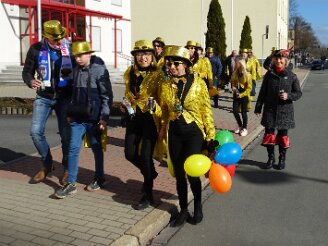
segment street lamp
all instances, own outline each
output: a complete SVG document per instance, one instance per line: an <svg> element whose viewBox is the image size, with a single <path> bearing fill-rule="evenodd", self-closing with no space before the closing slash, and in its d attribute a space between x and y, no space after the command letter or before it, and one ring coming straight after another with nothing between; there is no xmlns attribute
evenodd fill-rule
<svg viewBox="0 0 328 246"><path fill-rule="evenodd" d="M266 40L267 38L268 40L269 30L269 25L266 25L266 29L264 34L262 34L262 59L261 64L263 68L264 58L264 36Z"/></svg>
<svg viewBox="0 0 328 246"><path fill-rule="evenodd" d="M38 41L41 41L42 37L42 27L41 29L42 21L41 4L41 0L37 0L37 11L38 15L37 13L38 23Z"/></svg>

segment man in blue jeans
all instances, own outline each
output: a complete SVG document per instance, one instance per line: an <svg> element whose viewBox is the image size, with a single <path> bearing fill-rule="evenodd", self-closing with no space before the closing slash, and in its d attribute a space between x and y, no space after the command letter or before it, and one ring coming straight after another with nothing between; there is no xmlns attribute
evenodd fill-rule
<svg viewBox="0 0 328 246"><path fill-rule="evenodd" d="M49 145L45 136L45 128L47 120L53 109L55 110L57 116L59 132L61 139L63 156L62 161L64 168L64 174L61 180L62 184L67 178L67 171L68 149L70 133L70 127L67 121L66 110L71 98L73 77L73 59L70 50L69 42L65 39L66 33L66 29L56 20L51 20L44 23L43 37L42 41L36 43L31 46L27 54L22 74L23 81L31 88L35 90L37 94L33 106L32 122L30 133L34 144L40 155L43 166L31 180L32 183L38 183L44 181L46 177L53 169L53 161Z"/></svg>
<svg viewBox="0 0 328 246"><path fill-rule="evenodd" d="M77 192L76 185L78 170L79 154L85 134L87 134L89 144L93 152L95 161L95 175L93 181L85 189L92 191L100 189L104 184L104 156L101 141L101 136L107 129L107 123L113 98L112 89L108 71L102 60L98 57L92 55L93 51L91 50L90 43L85 41L73 42L72 51L78 66L75 67L73 72L74 82L72 100L67 112L71 127L71 135L69 147L68 168L68 182L61 188L55 192L55 196L60 199Z"/></svg>

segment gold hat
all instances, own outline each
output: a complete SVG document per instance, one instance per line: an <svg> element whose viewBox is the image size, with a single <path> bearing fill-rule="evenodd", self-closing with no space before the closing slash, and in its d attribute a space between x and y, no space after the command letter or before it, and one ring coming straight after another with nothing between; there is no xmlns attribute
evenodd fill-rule
<svg viewBox="0 0 328 246"><path fill-rule="evenodd" d="M43 36L51 40L57 40L65 38L66 34L66 28L64 27L62 27L61 23L57 20L50 20L43 23Z"/></svg>
<svg viewBox="0 0 328 246"><path fill-rule="evenodd" d="M152 43L147 40L138 40L137 42L136 40L133 50L132 49L131 53L133 56L136 52L141 51L149 51L154 52L154 47L153 49Z"/></svg>
<svg viewBox="0 0 328 246"><path fill-rule="evenodd" d="M165 58L171 57L183 59L185 61L191 66L192 66L192 62L190 60L190 51L185 48L180 46L172 45L168 45L170 46L165 46L164 55Z"/></svg>
<svg viewBox="0 0 328 246"><path fill-rule="evenodd" d="M165 43L163 38L161 37L156 37L152 42L153 46L155 42L161 43L164 47L165 45Z"/></svg>
<svg viewBox="0 0 328 246"><path fill-rule="evenodd" d="M249 51L245 48L241 49L240 48L240 53L247 53Z"/></svg>
<svg viewBox="0 0 328 246"><path fill-rule="evenodd" d="M275 51L276 49L276 47L272 47L271 51Z"/></svg>
<svg viewBox="0 0 328 246"><path fill-rule="evenodd" d="M77 42L73 42L72 47L72 52L74 56L87 53L91 53L95 52L91 49L90 43L86 41L75 41Z"/></svg>
<svg viewBox="0 0 328 246"><path fill-rule="evenodd" d="M252 49L247 49L248 54L249 53L252 53Z"/></svg>
<svg viewBox="0 0 328 246"><path fill-rule="evenodd" d="M192 47L197 47L197 43L194 41L190 41L192 40L188 41L187 42L187 43L185 47L185 48Z"/></svg>
<svg viewBox="0 0 328 246"><path fill-rule="evenodd" d="M196 47L198 48L202 48L201 44L197 42L196 43Z"/></svg>
<svg viewBox="0 0 328 246"><path fill-rule="evenodd" d="M214 53L214 49L212 47L208 47L206 50L207 53Z"/></svg>

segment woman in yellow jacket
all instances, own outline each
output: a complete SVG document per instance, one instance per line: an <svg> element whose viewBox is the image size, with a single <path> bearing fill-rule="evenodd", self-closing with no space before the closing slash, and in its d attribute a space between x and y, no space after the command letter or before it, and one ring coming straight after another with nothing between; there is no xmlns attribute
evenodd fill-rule
<svg viewBox="0 0 328 246"><path fill-rule="evenodd" d="M168 135L168 151L173 167L175 176L180 208L180 212L175 220L172 224L173 227L182 225L187 220L194 224L201 222L203 218L201 199L201 182L199 177L191 177L185 174L184 163L187 158L194 154L200 154L205 143L212 146L215 133L214 121L210 104L210 99L205 82L191 71L192 64L190 60L190 55L187 49L179 46L166 46L164 55L165 63L169 70L170 75L170 79L163 82L161 86L161 94L162 126L159 137L162 138ZM188 211L187 186L187 177L194 197L194 214L191 218Z"/></svg>
<svg viewBox="0 0 328 246"><path fill-rule="evenodd" d="M129 115L126 127L125 144L125 158L140 170L144 178L142 198L136 207L137 211L146 208L153 203L153 181L158 175L155 169L153 159L153 155L158 135L158 129L160 121L153 112L153 109L161 109L153 105L149 108L149 99L155 104L158 99L158 90L159 82L158 78L160 69L157 66L152 43L146 40L140 40L135 42L134 48L131 52L134 58L134 64L127 69L124 75L125 87L125 97L123 100L123 104Z"/></svg>
<svg viewBox="0 0 328 246"><path fill-rule="evenodd" d="M245 136L249 133L247 131L248 117L247 112L250 107L250 94L252 87L252 79L251 75L247 72L246 67L246 63L244 59L237 59L234 71L232 75L231 81L233 94L233 113L236 120L238 124L238 128L235 131L236 134L240 134L241 136ZM240 112L242 116L242 121L239 114Z"/></svg>

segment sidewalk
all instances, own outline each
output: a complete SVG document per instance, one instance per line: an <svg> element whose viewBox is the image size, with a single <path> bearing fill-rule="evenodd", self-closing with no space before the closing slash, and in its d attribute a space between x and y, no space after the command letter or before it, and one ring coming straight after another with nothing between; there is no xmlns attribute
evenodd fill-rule
<svg viewBox="0 0 328 246"><path fill-rule="evenodd" d="M140 191L142 187L142 176L137 169L124 158L124 128L116 128L108 130L108 143L105 155L105 170L107 183L104 189L96 192L85 191L84 187L92 180L94 172L93 157L91 149L82 149L79 162L78 191L76 195L62 200L54 199L52 195L56 189L60 187L59 182L63 170L60 164L61 154L61 149L58 147L51 149L56 169L45 183L35 184L29 184L29 180L37 171L41 164L39 158L35 156L31 156L0 166L0 184L2 188L0 192L0 245L49 245L53 246L66 245L144 245L161 231L169 222L172 213L178 203L176 195L175 179L171 177L165 165L158 162L154 163L159 174L154 183L154 195L156 208L151 208L141 211L133 210L132 205L137 204L141 196ZM232 99L230 93L225 93L220 97L219 109L213 108L215 123L217 130L224 129L233 131L236 127L236 123L231 111ZM249 135L245 137L235 136L235 141L244 148L259 135L263 128L260 124L252 109L249 113ZM309 70L298 69L294 70L301 82L307 77ZM203 179L203 186L208 185L208 179Z"/></svg>

